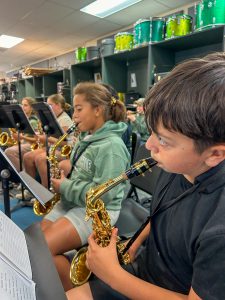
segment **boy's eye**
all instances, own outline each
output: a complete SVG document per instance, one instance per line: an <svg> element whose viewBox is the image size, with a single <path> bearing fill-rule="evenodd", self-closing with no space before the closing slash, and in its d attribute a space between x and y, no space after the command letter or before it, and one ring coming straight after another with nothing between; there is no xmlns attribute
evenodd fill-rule
<svg viewBox="0 0 225 300"><path fill-rule="evenodd" d="M158 136L158 138L160 145L165 146L167 143L166 142L162 137Z"/></svg>

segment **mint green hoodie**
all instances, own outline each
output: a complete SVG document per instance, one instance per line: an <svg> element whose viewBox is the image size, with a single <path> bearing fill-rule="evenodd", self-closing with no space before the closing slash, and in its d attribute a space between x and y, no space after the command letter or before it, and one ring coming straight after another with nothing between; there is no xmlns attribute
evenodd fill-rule
<svg viewBox="0 0 225 300"><path fill-rule="evenodd" d="M65 209L69 209L75 206L85 207L85 197L87 192L90 188L101 184L105 182L109 179L115 178L125 171L130 166L130 155L121 137L127 126L124 122L115 123L114 121L107 121L104 125L88 138L87 133L82 133L71 154L71 163L73 160L74 154L79 154L86 147L87 147L76 162L75 167L69 179L65 179L60 186L61 200ZM122 183L113 188L108 192L104 194L101 198L104 202L108 210L120 210L124 192L125 183Z"/></svg>
<svg viewBox="0 0 225 300"><path fill-rule="evenodd" d="M139 133L143 142L146 142L149 137L149 132L146 125L145 120L144 114L136 114L136 120L133 122L131 122L132 131L135 132Z"/></svg>

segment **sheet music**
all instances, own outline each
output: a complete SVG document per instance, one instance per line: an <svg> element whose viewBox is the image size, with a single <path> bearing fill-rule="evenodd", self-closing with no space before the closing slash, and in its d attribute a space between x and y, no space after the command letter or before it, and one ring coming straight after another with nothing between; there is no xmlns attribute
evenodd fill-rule
<svg viewBox="0 0 225 300"><path fill-rule="evenodd" d="M18 272L24 276L27 276L30 280L32 277L32 273L30 261L25 236L22 230L10 219L0 210L0 255L3 260L12 267Z"/></svg>
<svg viewBox="0 0 225 300"><path fill-rule="evenodd" d="M9 300L36 300L35 289L35 285L33 281L29 281L25 279L25 278L21 276L3 260L0 257L0 299Z"/></svg>

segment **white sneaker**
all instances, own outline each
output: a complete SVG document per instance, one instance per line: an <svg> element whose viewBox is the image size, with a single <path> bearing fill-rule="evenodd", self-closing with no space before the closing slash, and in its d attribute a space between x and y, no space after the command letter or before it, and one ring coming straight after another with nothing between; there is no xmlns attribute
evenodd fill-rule
<svg viewBox="0 0 225 300"><path fill-rule="evenodd" d="M33 203L38 200L36 198L32 198L31 197L30 202Z"/></svg>
<svg viewBox="0 0 225 300"><path fill-rule="evenodd" d="M24 192L24 200L30 200L33 196L29 191L25 189ZM18 199L22 199L22 192L17 194L14 196Z"/></svg>
<svg viewBox="0 0 225 300"><path fill-rule="evenodd" d="M22 189L22 187L21 183L15 188L19 191L23 190Z"/></svg>

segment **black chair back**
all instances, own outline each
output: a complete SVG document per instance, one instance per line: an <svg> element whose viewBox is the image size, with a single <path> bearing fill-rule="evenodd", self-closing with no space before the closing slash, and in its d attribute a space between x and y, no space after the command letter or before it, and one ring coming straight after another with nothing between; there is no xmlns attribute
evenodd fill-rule
<svg viewBox="0 0 225 300"><path fill-rule="evenodd" d="M122 206L120 214L116 224L119 230L119 235L125 237L129 237L133 235L145 221L150 214L150 210L144 207L141 203L137 202L138 200L138 193L136 190L136 188L141 190L148 194L150 198L153 193L155 185L157 181L159 175L160 169L156 166L154 166L151 172L147 171L144 174L144 176L141 175L133 178L130 182L131 183L131 187L127 195L122 202ZM136 162L140 160L150 156L150 152L146 149L144 144L137 149L136 155L133 162ZM136 200L130 196L135 192Z"/></svg>
<svg viewBox="0 0 225 300"><path fill-rule="evenodd" d="M141 144L141 137L139 133L133 132L132 131L131 138L131 164L133 164L135 158L137 153L137 151Z"/></svg>
<svg viewBox="0 0 225 300"><path fill-rule="evenodd" d="M146 220L149 215L150 211L134 200L134 199L130 198L122 202L122 206L120 214L118 219L115 225L119 230L119 236L123 238L128 238L132 236L142 224Z"/></svg>
<svg viewBox="0 0 225 300"><path fill-rule="evenodd" d="M157 182L158 177L160 172L160 168L155 165L151 170L147 171L142 175L137 177L135 177L130 181L131 185L151 195L153 194L155 186ZM145 144L143 144L137 149L135 159L134 157L134 162L136 162L147 157L151 156L150 153L150 151L146 149Z"/></svg>

